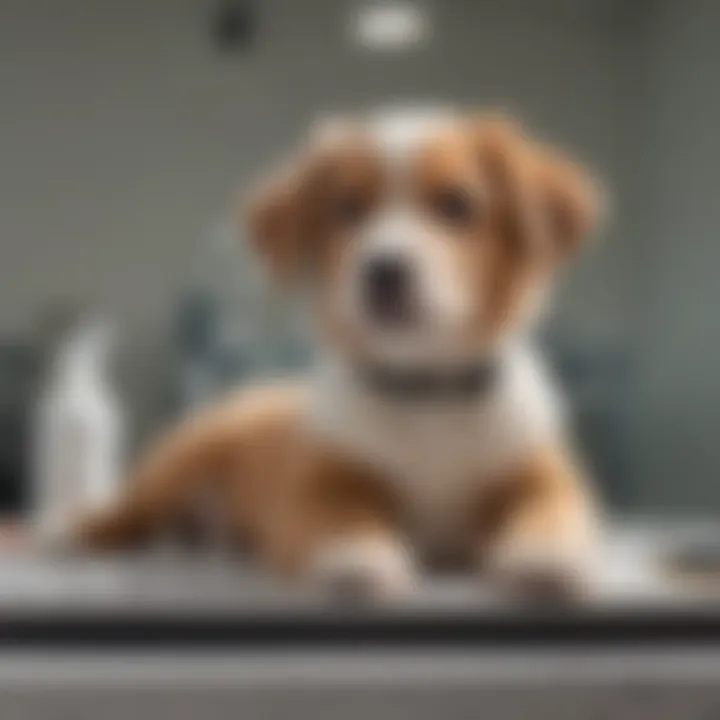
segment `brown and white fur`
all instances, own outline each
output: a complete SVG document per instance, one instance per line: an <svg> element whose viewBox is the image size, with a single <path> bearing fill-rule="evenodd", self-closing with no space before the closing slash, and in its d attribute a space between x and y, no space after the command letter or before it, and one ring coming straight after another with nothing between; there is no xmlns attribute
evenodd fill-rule
<svg viewBox="0 0 720 720"><path fill-rule="evenodd" d="M307 381L249 389L186 422L153 447L117 504L82 524L80 538L93 548L116 548L135 543L182 516L199 497L212 496L223 507L232 537L250 542L262 562L282 573L361 583L379 593L409 590L422 561L447 555L510 580L558 574L570 580L581 579L591 563L596 523L595 504L567 441L560 400L528 335L546 302L558 271L593 229L597 213L597 190L581 169L505 120L445 113L391 112L324 125L291 164L260 191L249 207L253 240L281 282L298 282L313 312L323 353ZM492 354L503 368L495 387L477 397L450 398L427 402L389 397L367 386L357 369L369 363L403 373L419 369L450 373ZM402 299L396 279L379 283L379 301L368 289L369 266L389 258L404 271Z"/></svg>

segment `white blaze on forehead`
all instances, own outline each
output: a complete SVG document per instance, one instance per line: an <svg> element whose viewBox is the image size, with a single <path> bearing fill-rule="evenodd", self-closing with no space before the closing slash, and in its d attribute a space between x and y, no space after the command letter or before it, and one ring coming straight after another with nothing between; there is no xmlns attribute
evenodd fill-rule
<svg viewBox="0 0 720 720"><path fill-rule="evenodd" d="M376 144L393 180L403 181L406 177L406 172L411 160L422 146L434 135L458 122L456 117L450 110L434 108L436 109L407 109L384 111L371 115L366 122L367 132Z"/></svg>
<svg viewBox="0 0 720 720"><path fill-rule="evenodd" d="M315 147L326 148L341 145L354 137L363 136L368 137L375 145L390 172L394 175L402 175L402 171L408 167L410 160L417 152L432 136L457 124L459 116L451 110L442 108L402 108L398 109L381 110L359 118L349 118L338 116L328 116L319 119L313 124L310 136Z"/></svg>
<svg viewBox="0 0 720 720"><path fill-rule="evenodd" d="M392 154L408 153L416 148L433 134L457 122L457 118L450 110L437 109L405 109L380 111L369 116L367 120L367 128L370 133L377 141L381 148Z"/></svg>

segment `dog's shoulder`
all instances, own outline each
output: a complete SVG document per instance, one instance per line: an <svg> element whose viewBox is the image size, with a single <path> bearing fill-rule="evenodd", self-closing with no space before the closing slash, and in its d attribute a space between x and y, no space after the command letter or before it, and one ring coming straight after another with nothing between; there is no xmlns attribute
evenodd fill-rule
<svg viewBox="0 0 720 720"><path fill-rule="evenodd" d="M308 393L307 383L301 378L296 379L261 382L235 390L222 402L211 410L217 423L233 426L238 432L263 432L277 428L300 425L306 412Z"/></svg>
<svg viewBox="0 0 720 720"><path fill-rule="evenodd" d="M220 446L231 446L237 443L252 443L255 439L264 444L272 438L279 438L301 426L305 411L307 392L305 383L297 381L264 382L238 388L225 395L222 399L194 412L168 435L177 444L190 444L199 441Z"/></svg>

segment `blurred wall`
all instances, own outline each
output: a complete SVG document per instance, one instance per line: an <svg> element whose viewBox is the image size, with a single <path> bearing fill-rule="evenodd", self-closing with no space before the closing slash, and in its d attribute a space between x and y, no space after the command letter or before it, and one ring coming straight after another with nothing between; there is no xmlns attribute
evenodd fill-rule
<svg viewBox="0 0 720 720"><path fill-rule="evenodd" d="M106 305L122 319L134 345L153 355L185 279L195 273L202 233L227 211L236 188L247 185L258 171L285 151L320 109L353 108L396 99L445 100L509 107L540 133L565 145L596 168L615 196L615 219L605 237L570 277L558 307L557 327L584 342L620 343L629 346L648 380L638 391L638 420L652 419L633 435L639 453L637 497L720 502L720 496L706 476L720 467L720 451L696 458L697 436L688 447L673 427L698 428L698 410L709 418L719 411L707 392L720 342L712 344L714 277L710 259L717 207L703 190L716 163L718 141L707 131L717 119L718 106L706 108L718 61L709 19L717 20L718 4L711 0L680 3L612 0L438 0L430 3L437 36L426 49L394 57L366 55L348 46L344 32L349 4L340 0L266 0L260 3L260 34L248 52L224 56L211 45L208 28L213 3L202 0L63 0L0 0L0 248L0 332L21 328L54 299L74 294ZM699 464L692 492L673 478L689 452ZM691 374L693 397L683 388Z"/></svg>
<svg viewBox="0 0 720 720"><path fill-rule="evenodd" d="M641 360L636 442L638 498L644 505L717 511L720 507L720 333L718 265L720 258L720 95L717 88L720 69L720 3L713 0L665 1L657 3L644 32L642 76L637 101L641 161L636 180L640 213L638 232L629 240L636 246L637 318L635 338Z"/></svg>

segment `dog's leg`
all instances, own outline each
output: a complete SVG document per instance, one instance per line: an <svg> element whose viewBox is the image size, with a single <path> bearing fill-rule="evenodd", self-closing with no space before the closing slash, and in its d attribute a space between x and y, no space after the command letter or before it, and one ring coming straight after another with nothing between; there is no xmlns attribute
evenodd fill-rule
<svg viewBox="0 0 720 720"><path fill-rule="evenodd" d="M395 501L373 474L342 459L323 457L312 461L302 478L284 499L282 509L276 514L265 544L266 560L283 574L303 577L319 583L324 588L339 594L366 596L391 596L410 592L415 581L415 567L410 550L401 533Z"/></svg>
<svg viewBox="0 0 720 720"><path fill-rule="evenodd" d="M479 555L484 568L502 583L523 591L550 595L583 592L589 588L597 560L599 522L596 507L579 471L561 448L541 448L533 453L511 474L494 485L481 500L476 520L480 538Z"/></svg>

